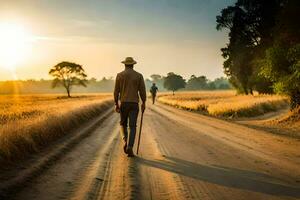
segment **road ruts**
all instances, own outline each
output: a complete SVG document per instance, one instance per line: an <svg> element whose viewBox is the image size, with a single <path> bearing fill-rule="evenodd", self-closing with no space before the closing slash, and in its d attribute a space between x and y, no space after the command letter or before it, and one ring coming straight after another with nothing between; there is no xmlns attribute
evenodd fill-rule
<svg viewBox="0 0 300 200"><path fill-rule="evenodd" d="M160 199L165 200L176 199L231 200L263 200L300 199L300 140L280 136L252 129L244 126L198 114L176 109L162 104L156 105L148 105L144 118L143 133L141 141L140 154L134 158L129 158L123 153L121 140L119 135L118 114L112 114L94 129L92 133L81 141L53 164L42 174L25 185L27 186L15 195L15 199L132 199Z"/></svg>

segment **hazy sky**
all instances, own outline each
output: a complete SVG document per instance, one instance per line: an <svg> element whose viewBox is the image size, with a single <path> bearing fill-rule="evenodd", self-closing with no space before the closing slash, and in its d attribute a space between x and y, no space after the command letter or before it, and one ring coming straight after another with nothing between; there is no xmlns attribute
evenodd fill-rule
<svg viewBox="0 0 300 200"><path fill-rule="evenodd" d="M48 73L50 67L61 61L72 61L84 66L89 77L103 78L113 76L124 68L120 62L127 56L133 56L137 61L136 70L142 72L146 78L155 73L164 75L171 71L182 75L187 78L191 75L207 75L210 79L223 76L222 59L219 49L224 46L227 41L227 33L215 30L216 24L215 19L221 9L233 3L233 0L83 0L0 0L0 22L20 24L33 37L25 57L17 65L15 70L17 77L22 79L35 78L49 78ZM0 66L0 79L12 79L11 71Z"/></svg>

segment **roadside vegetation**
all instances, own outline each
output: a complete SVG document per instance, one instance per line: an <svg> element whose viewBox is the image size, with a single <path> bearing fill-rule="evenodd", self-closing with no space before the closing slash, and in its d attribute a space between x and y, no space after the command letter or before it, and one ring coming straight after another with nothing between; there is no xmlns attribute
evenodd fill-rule
<svg viewBox="0 0 300 200"><path fill-rule="evenodd" d="M289 111L289 113L281 118L271 121L271 123L268 123L273 127L284 128L284 130L292 132L296 136L299 138L300 138L300 107L296 108L291 111Z"/></svg>
<svg viewBox="0 0 300 200"><path fill-rule="evenodd" d="M236 95L236 91L201 91L199 92L180 92L175 95L167 94L162 94L158 97L158 101L163 103L169 105L179 108L192 111L199 111L213 116L222 117L232 118L243 117L252 117L264 114L265 113L278 110L288 106L288 98L284 96L274 95L261 95L257 94L251 95Z"/></svg>
<svg viewBox="0 0 300 200"><path fill-rule="evenodd" d="M291 109L296 109L300 104L300 29L299 16L300 0L277 0L271 1L249 0L236 0L235 3L223 9L216 20L217 24L217 30L224 30L228 31L229 42L221 50L225 60L223 64L224 71L231 83L238 92L244 94L253 94L253 90L262 93L271 93L284 94L289 96Z"/></svg>
<svg viewBox="0 0 300 200"><path fill-rule="evenodd" d="M98 116L112 105L111 96L107 94L101 95L83 95L72 98L65 98L64 96L50 95L0 95L0 162L4 160L13 160L21 158L33 152L37 152L51 142L71 132L86 122Z"/></svg>

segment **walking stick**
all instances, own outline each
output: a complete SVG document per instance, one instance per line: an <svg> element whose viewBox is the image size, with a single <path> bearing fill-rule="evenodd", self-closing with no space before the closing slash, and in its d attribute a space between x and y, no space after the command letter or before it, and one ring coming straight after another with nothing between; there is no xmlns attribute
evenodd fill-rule
<svg viewBox="0 0 300 200"><path fill-rule="evenodd" d="M140 123L139 133L138 142L137 150L136 154L138 155L140 143L141 135L142 128L143 118L144 111L142 111L142 113Z"/></svg>

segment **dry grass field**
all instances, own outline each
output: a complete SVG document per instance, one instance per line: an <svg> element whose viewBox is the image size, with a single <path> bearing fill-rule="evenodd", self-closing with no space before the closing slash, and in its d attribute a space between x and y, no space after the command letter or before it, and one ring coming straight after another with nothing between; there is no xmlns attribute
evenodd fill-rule
<svg viewBox="0 0 300 200"><path fill-rule="evenodd" d="M158 101L169 105L183 109L194 111L198 111L206 113L210 115L221 117L251 117L261 115L267 112L274 111L288 106L288 100L286 97L277 95L260 95L256 94L252 96L250 95L236 95L236 91L202 91L198 92L179 92L174 95L168 94L161 94L158 99Z"/></svg>
<svg viewBox="0 0 300 200"><path fill-rule="evenodd" d="M23 157L29 153L38 151L40 147L45 145L84 123L92 118L97 116L103 112L107 107L112 105L111 96L107 94L101 95L83 95L72 98L67 98L57 95L19 95L21 96L3 95L0 96L0 159L14 159Z"/></svg>

